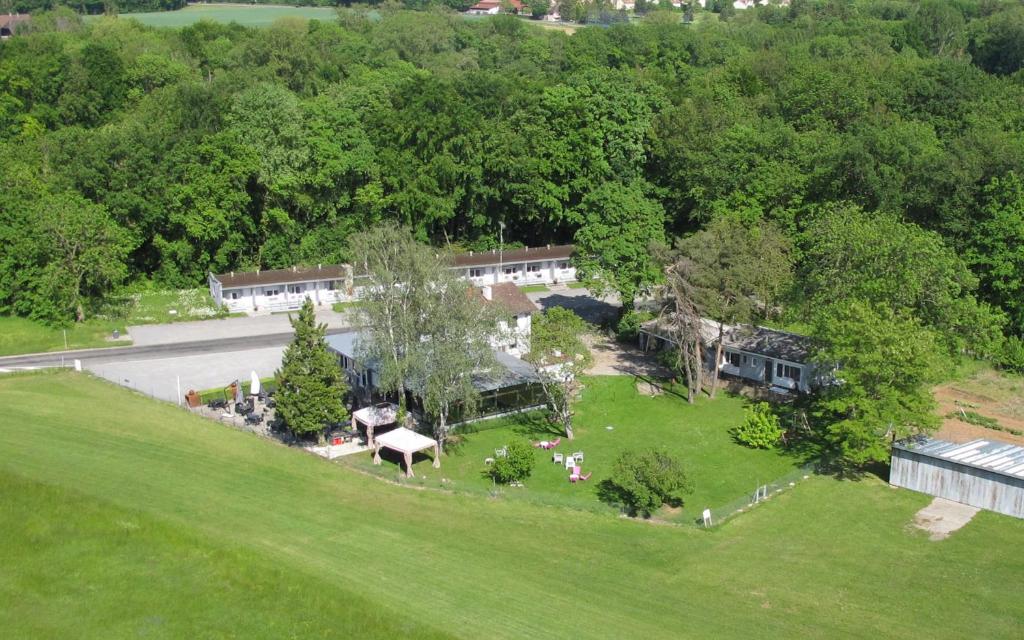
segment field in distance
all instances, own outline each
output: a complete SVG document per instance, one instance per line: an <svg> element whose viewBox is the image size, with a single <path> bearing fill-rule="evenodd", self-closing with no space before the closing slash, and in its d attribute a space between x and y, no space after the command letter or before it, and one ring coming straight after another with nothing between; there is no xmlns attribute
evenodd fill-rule
<svg viewBox="0 0 1024 640"><path fill-rule="evenodd" d="M147 26L160 27L179 27L188 26L204 19L223 23L236 22L242 25L252 27L266 27L281 17L296 17L326 21L333 21L338 16L334 7L302 7L220 4L206 5L194 4L180 10L161 12L133 13L122 13L119 17L135 19Z"/></svg>

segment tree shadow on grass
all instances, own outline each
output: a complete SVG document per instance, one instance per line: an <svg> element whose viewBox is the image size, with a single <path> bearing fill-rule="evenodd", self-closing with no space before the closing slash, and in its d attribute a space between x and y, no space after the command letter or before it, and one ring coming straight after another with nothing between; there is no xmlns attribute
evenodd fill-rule
<svg viewBox="0 0 1024 640"><path fill-rule="evenodd" d="M519 414L515 417L511 430L514 434L526 437L530 439L546 439L550 436L556 437L560 436L565 437L560 424L553 422L545 412L531 412Z"/></svg>

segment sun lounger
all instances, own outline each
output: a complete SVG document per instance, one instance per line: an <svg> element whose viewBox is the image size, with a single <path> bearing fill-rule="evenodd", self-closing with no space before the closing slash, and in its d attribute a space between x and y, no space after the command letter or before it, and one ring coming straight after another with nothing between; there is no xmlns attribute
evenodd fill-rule
<svg viewBox="0 0 1024 640"><path fill-rule="evenodd" d="M578 477L580 481L585 481L589 480L592 475L592 472L589 472Z"/></svg>

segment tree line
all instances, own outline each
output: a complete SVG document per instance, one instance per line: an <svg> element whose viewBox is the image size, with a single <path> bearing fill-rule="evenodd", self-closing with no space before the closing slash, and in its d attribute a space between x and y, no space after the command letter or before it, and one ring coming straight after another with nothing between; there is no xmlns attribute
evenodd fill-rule
<svg viewBox="0 0 1024 640"><path fill-rule="evenodd" d="M56 322L85 317L104 294L126 283L147 279L172 287L201 285L206 272L352 260L348 237L379 222L406 225L419 240L460 250L496 247L500 222L506 239L530 245L576 240L583 247L580 271L629 300L665 274L648 247L689 235L722 218L737 219L749 230L770 225L791 248L796 279L785 306L805 309L834 296L894 296L949 344L966 344L970 330L1024 333L1024 135L1024 11L1018 3L985 1L794 0L789 7L765 7L686 24L654 14L639 24L580 29L572 36L507 16L471 21L445 10L341 9L335 22L284 19L263 30L205 22L177 30L146 28L125 17L82 22L69 13L38 14L27 33L0 43L0 311ZM906 284L845 255L849 240L883 253L895 268L924 262L933 270ZM830 284L857 271L860 267L894 292ZM945 288L936 299L934 274ZM861 222L846 230L847 215Z"/></svg>

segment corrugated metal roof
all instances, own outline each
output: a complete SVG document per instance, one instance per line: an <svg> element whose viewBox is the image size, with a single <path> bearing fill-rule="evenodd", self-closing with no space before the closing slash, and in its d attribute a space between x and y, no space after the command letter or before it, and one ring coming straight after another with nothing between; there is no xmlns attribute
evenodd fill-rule
<svg viewBox="0 0 1024 640"><path fill-rule="evenodd" d="M1024 480L1024 447L985 440L976 440L961 444L925 437L921 437L909 441L894 443L894 448L908 451L1018 478Z"/></svg>

